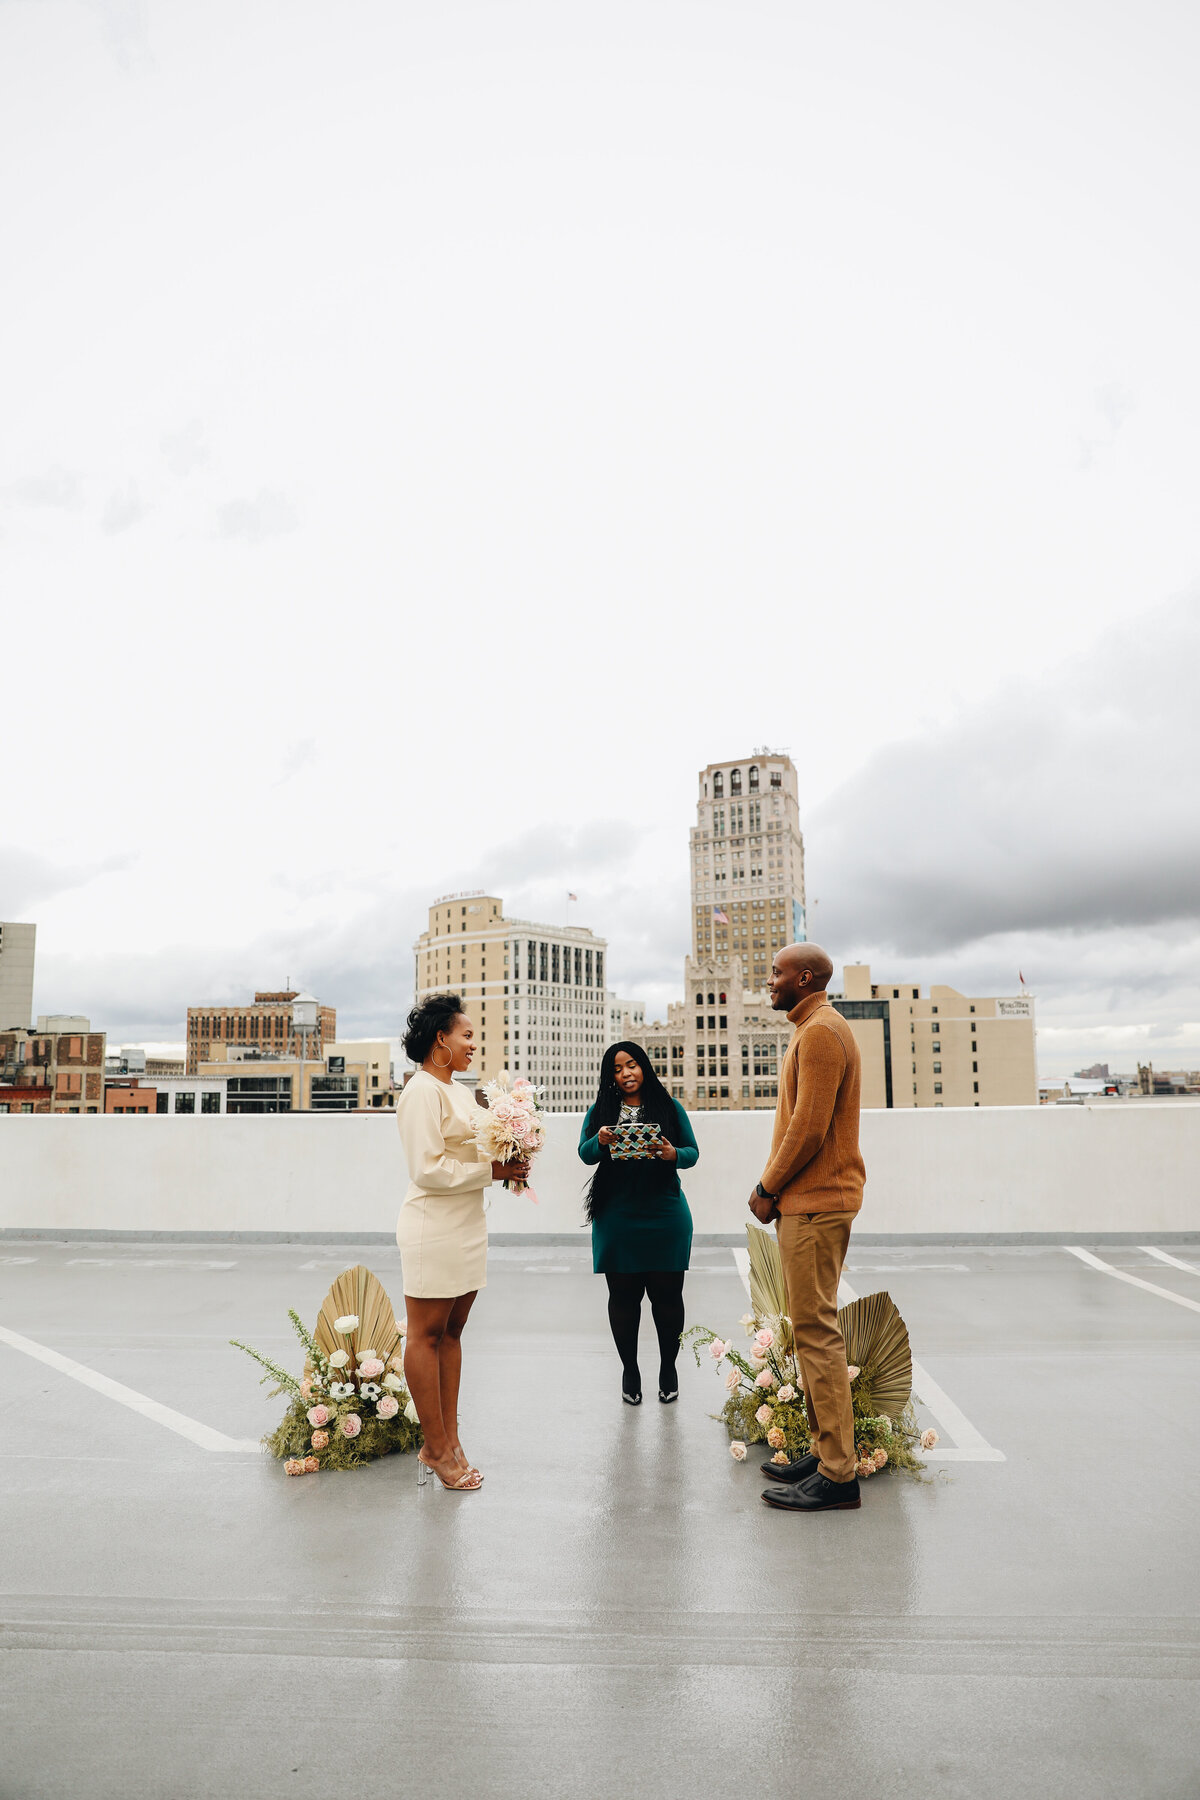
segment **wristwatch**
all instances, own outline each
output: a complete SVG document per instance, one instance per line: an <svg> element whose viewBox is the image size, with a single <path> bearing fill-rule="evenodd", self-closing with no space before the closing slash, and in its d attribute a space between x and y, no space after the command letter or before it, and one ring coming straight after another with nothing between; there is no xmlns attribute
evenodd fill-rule
<svg viewBox="0 0 1200 1800"><path fill-rule="evenodd" d="M761 1198L774 1200L777 1196L768 1192L763 1186L760 1180L756 1184L756 1195Z"/></svg>

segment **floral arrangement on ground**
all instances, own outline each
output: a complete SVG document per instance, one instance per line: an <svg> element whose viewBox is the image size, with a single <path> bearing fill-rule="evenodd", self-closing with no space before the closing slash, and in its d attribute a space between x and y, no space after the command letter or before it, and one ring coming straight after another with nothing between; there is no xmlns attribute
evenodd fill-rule
<svg viewBox="0 0 1200 1800"><path fill-rule="evenodd" d="M750 1342L745 1353L701 1324L686 1332L698 1364L706 1347L719 1373L723 1365L728 1398L714 1418L721 1418L730 1436L729 1454L738 1462L745 1462L748 1444L766 1444L774 1453L772 1463L796 1462L811 1450L811 1437L790 1319L779 1313L764 1319L759 1312L747 1312L741 1321ZM900 1406L882 1397L878 1366L850 1364L849 1375L855 1419L855 1470L862 1479L886 1469L900 1469L917 1477L924 1470L917 1448L929 1451L937 1444L937 1431L919 1431L908 1395ZM873 1293L868 1300L888 1300Z"/></svg>
<svg viewBox="0 0 1200 1800"><path fill-rule="evenodd" d="M235 1339L229 1342L258 1362L265 1372L260 1383L275 1381L270 1395L287 1394L290 1404L278 1427L262 1441L291 1475L358 1468L385 1455L416 1450L424 1440L416 1410L403 1381L402 1344L406 1325L397 1325L385 1294L373 1275L359 1268L339 1277L325 1303L315 1333L310 1333L296 1311L289 1309L288 1318L306 1354L304 1373L298 1377L250 1346ZM339 1313L332 1317L340 1286L353 1285L353 1277L371 1315L364 1332L360 1313Z"/></svg>

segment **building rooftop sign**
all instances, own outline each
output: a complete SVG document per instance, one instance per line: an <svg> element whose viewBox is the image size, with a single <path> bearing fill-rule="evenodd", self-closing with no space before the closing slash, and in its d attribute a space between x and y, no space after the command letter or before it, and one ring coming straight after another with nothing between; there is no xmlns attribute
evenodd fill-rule
<svg viewBox="0 0 1200 1800"><path fill-rule="evenodd" d="M461 901L486 897L486 890L471 890L444 894L435 900L434 905L440 905L449 902Z"/></svg>

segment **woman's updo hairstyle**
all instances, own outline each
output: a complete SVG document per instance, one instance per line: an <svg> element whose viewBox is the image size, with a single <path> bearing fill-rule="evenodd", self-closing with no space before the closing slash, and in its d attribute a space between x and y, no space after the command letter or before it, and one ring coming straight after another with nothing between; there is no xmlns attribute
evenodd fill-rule
<svg viewBox="0 0 1200 1800"><path fill-rule="evenodd" d="M406 1054L413 1063L422 1064L435 1046L439 1032L448 1030L464 1009L460 995L451 993L434 994L412 1008L408 1016L403 1041Z"/></svg>

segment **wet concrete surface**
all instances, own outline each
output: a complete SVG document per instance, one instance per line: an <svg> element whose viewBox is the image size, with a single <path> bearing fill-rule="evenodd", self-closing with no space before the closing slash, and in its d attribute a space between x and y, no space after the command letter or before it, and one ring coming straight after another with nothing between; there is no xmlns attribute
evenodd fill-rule
<svg viewBox="0 0 1200 1800"><path fill-rule="evenodd" d="M925 1484L886 1474L866 1484L861 1512L797 1519L762 1507L756 1464L735 1465L715 1413L724 1394L713 1368L682 1361L679 1404L657 1405L652 1330L643 1324L644 1407L622 1407L603 1299L582 1239L577 1246L499 1246L464 1344L463 1441L487 1477L478 1496L416 1490L413 1459L395 1457L355 1474L290 1480L265 1456L209 1453L3 1343L4 1735L0 1795L17 1800L222 1800L271 1794L433 1795L680 1800L762 1790L809 1795L1190 1797L1200 1794L1195 1719L1200 1652L1198 1532L1200 1313L1107 1277L1056 1246L852 1248L847 1274L856 1291L890 1290L909 1324L916 1357L1003 1461L932 1465ZM280 1416L230 1335L295 1362L285 1308L312 1316L337 1270L362 1259L396 1292L396 1253L317 1245L22 1244L0 1246L0 1324L234 1437L256 1438ZM748 1302L729 1249L699 1248L686 1289L688 1318L731 1335ZM1134 1246L1107 1246L1104 1261L1200 1303L1200 1246L1170 1248L1190 1269L1165 1266Z"/></svg>

